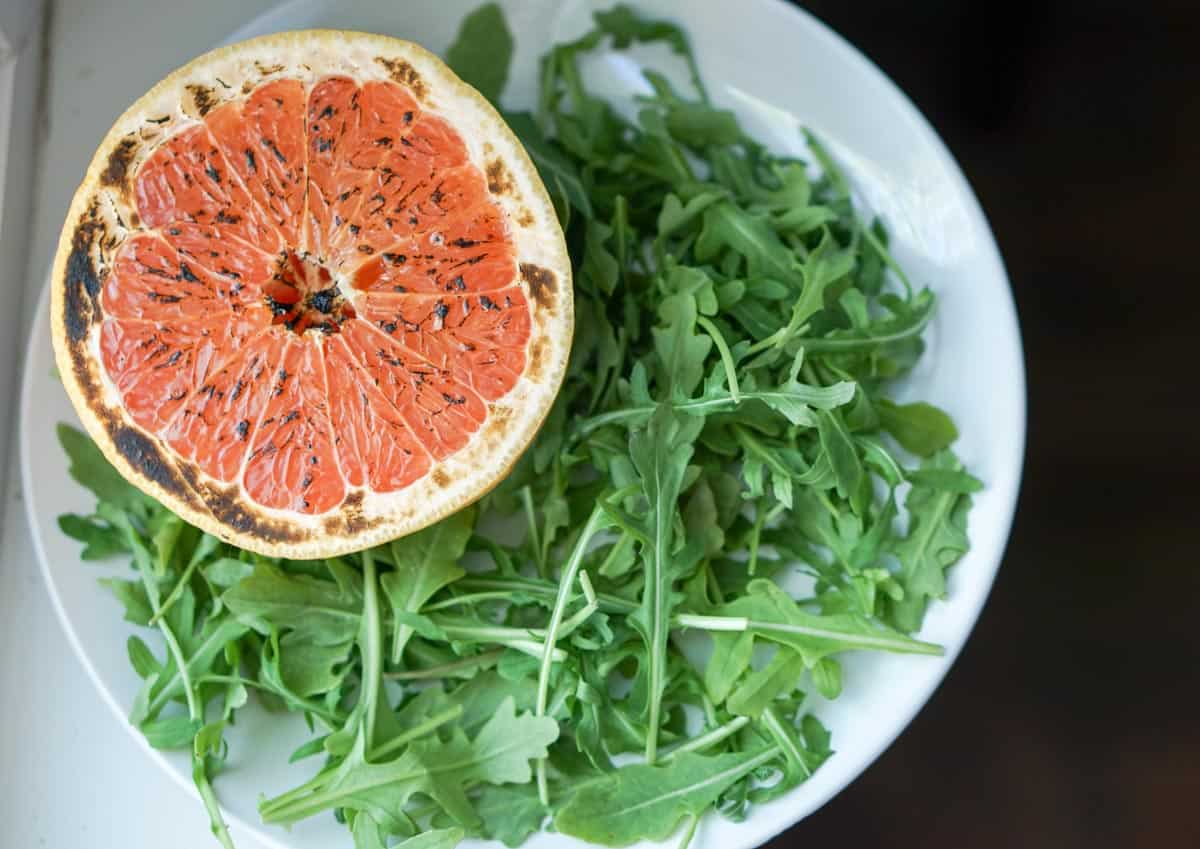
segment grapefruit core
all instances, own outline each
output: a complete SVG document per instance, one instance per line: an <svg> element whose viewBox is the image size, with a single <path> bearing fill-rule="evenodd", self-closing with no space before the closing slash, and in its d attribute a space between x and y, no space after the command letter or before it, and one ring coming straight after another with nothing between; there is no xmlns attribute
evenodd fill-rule
<svg viewBox="0 0 1200 849"><path fill-rule="evenodd" d="M565 371L573 324L570 264L555 212L525 151L493 108L435 57L414 44L377 35L336 31L305 31L266 36L205 54L164 79L124 113L102 143L71 205L53 267L52 330L60 374L80 417L107 457L126 477L186 520L239 546L273 556L315 558L359 549L417 530L475 500L498 482L529 443L552 403Z"/></svg>

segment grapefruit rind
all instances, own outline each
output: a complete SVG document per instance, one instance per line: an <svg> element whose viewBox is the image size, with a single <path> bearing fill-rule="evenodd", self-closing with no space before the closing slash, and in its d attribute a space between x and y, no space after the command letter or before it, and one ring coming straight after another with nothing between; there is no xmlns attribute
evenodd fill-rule
<svg viewBox="0 0 1200 849"><path fill-rule="evenodd" d="M414 532L473 502L502 480L532 439L550 409L565 372L573 328L570 261L553 206L529 156L492 106L420 45L380 35L330 30L277 33L224 47L197 58L158 83L121 116L100 145L73 200L59 242L52 273L52 333L60 375L85 427L109 460L126 478L193 524L233 544L262 554L302 559L327 557L360 549ZM249 498L240 483L216 480L133 420L101 360L102 288L119 249L139 228L132 183L141 165L166 140L200 122L208 112L275 79L299 79L307 88L330 76L348 76L357 82L390 81L408 87L423 109L441 117L458 131L472 164L487 176L488 195L504 214L518 270L514 282L528 302L531 325L523 372L508 393L487 403L484 421L465 446L436 461L417 481L390 493L350 485L342 502L321 514L269 508Z"/></svg>

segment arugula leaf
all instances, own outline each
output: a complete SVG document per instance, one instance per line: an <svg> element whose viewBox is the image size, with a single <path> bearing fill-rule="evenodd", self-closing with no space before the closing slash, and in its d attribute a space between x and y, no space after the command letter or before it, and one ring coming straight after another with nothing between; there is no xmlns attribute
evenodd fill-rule
<svg viewBox="0 0 1200 849"><path fill-rule="evenodd" d="M453 849L465 838L465 832L460 828L447 828L427 831L421 834L416 835L395 845L392 849Z"/></svg>
<svg viewBox="0 0 1200 849"><path fill-rule="evenodd" d="M63 514L58 517L58 525L64 534L85 544L80 556L84 560L103 560L116 554L129 552L122 534L110 525L93 517L87 517L74 514Z"/></svg>
<svg viewBox="0 0 1200 849"><path fill-rule="evenodd" d="M588 220L593 216L593 207L577 166L566 154L544 136L533 117L527 113L505 113L505 119L511 129L518 135L546 184L559 188L573 207Z"/></svg>
<svg viewBox="0 0 1200 849"><path fill-rule="evenodd" d="M200 724L186 715L177 715L161 719L145 721L139 726L148 743L154 748L162 750L178 749L192 746L193 740L200 728Z"/></svg>
<svg viewBox="0 0 1200 849"><path fill-rule="evenodd" d="M414 742L399 759L378 764L367 762L364 738L360 735L354 748L313 792L292 799L264 801L259 808L265 822L287 824L338 806L374 814L379 811L401 810L415 792L429 795L453 817L467 826L474 826L478 819L464 793L465 788L480 781L495 784L530 782L532 775L529 761L546 755L546 747L558 737L557 724L550 718L516 714L512 700L506 698L493 718L471 740L459 731L448 742L428 739Z"/></svg>
<svg viewBox="0 0 1200 849"><path fill-rule="evenodd" d="M817 662L811 670L813 683L819 693L826 699L835 699L842 691L842 678L841 665L831 657L826 657Z"/></svg>
<svg viewBox="0 0 1200 849"><path fill-rule="evenodd" d="M701 76L697 68L685 32L669 22L658 20L648 20L640 17L627 4L619 4L607 11L597 11L594 16L597 29L612 36L615 48L623 49L635 42L663 41L685 60L691 73L692 82L702 96L707 100Z"/></svg>
<svg viewBox="0 0 1200 849"><path fill-rule="evenodd" d="M655 347L661 362L661 383L669 387L673 398L685 398L691 395L703 376L703 363L712 347L712 339L705 335L695 334L698 313L695 297L689 293L681 293L664 300L659 310L663 326L653 328Z"/></svg>
<svg viewBox="0 0 1200 849"><path fill-rule="evenodd" d="M104 578L97 582L111 591L124 608L124 620L137 625L149 626L153 613L144 588L140 581L134 581L112 578Z"/></svg>
<svg viewBox="0 0 1200 849"><path fill-rule="evenodd" d="M328 645L323 645L310 639L306 633L293 631L284 635L279 642L279 672L282 683L296 695L304 697L325 693L335 689L344 679L344 671L339 674L338 669L348 658L351 645L350 641Z"/></svg>
<svg viewBox="0 0 1200 849"><path fill-rule="evenodd" d="M536 789L530 785L509 784L505 785L482 785L473 799L473 805L480 818L482 835L488 839L497 840L510 847L518 847L532 834L539 830L548 813L538 797Z"/></svg>
<svg viewBox="0 0 1200 849"><path fill-rule="evenodd" d="M627 846L641 839L662 840L669 836L687 814L697 816L712 806L724 790L743 777L778 756L778 747L709 757L689 753L677 757L662 766L634 765L621 768L602 779L587 783L571 797L555 817L554 824L560 832L588 841L614 847Z"/></svg>
<svg viewBox="0 0 1200 849"><path fill-rule="evenodd" d="M694 417L680 417L668 406L661 406L651 418L645 433L634 433L630 442L630 456L642 482L642 487L649 509L647 536L649 541L643 545L642 553L646 577L639 611L631 617L631 622L639 631L647 645L647 657L644 670L648 729L646 757L652 764L656 755L666 669L673 575L672 558L675 541L674 525L678 499L682 489L685 472L693 451L692 443L700 431L702 420Z"/></svg>
<svg viewBox="0 0 1200 849"><path fill-rule="evenodd" d="M724 251L732 251L744 258L750 275L762 275L799 288L803 285L803 279L794 255L765 222L726 200L705 210L703 224L695 246L697 259L704 263L720 258Z"/></svg>
<svg viewBox="0 0 1200 849"><path fill-rule="evenodd" d="M705 685L709 698L716 703L724 702L745 670L749 668L753 652L754 634L748 630L733 632L713 632L713 652L705 669Z"/></svg>
<svg viewBox="0 0 1200 849"><path fill-rule="evenodd" d="M757 718L778 698L787 695L797 687L806 667L805 657L782 647L767 665L750 673L729 697L728 708L733 714Z"/></svg>
<svg viewBox="0 0 1200 849"><path fill-rule="evenodd" d="M928 457L950 446L958 437L958 431L950 417L940 409L924 402L899 405L884 398L876 400L875 407L879 414L884 428L906 449L922 457Z"/></svg>
<svg viewBox="0 0 1200 849"><path fill-rule="evenodd" d="M181 666L174 654L168 654L167 662L159 673L149 680L148 701L146 708L146 716L153 717L173 699L188 692L190 678L200 676L211 670L222 659L225 646L240 637L247 629L242 623L228 619L208 620L197 633L179 633L174 636L180 643L186 660ZM140 725L142 720L136 710L131 715L131 721Z"/></svg>
<svg viewBox="0 0 1200 849"><path fill-rule="evenodd" d="M129 510L140 515L152 501L122 477L120 473L109 463L95 443L83 432L69 425L60 423L57 427L57 436L70 462L69 473L74 480L92 492L99 501L120 510Z"/></svg>
<svg viewBox="0 0 1200 849"><path fill-rule="evenodd" d="M831 464L837 483L838 494L853 503L857 513L863 508L859 497L863 474L862 464L857 450L841 417L836 412L821 411L818 415L817 419L821 445Z"/></svg>
<svg viewBox="0 0 1200 849"><path fill-rule="evenodd" d="M757 636L786 646L797 652L809 667L831 653L859 649L870 649L919 654L941 654L939 646L914 640L882 626L874 625L864 617L847 614L817 615L806 612L773 581L757 578L749 583L746 595L720 608L720 616L746 618L748 628Z"/></svg>
<svg viewBox="0 0 1200 849"><path fill-rule="evenodd" d="M146 678L161 671L162 666L142 639L135 635L131 635L127 641L127 654L131 665L140 678Z"/></svg>
<svg viewBox="0 0 1200 849"><path fill-rule="evenodd" d="M401 613L416 613L438 590L466 574L458 564L464 553L475 524L475 511L469 507L434 525L391 544L391 550L395 571L384 574L380 583L398 621ZM391 656L393 664L399 664L405 647L414 632L412 624L401 624L395 629Z"/></svg>
<svg viewBox="0 0 1200 849"><path fill-rule="evenodd" d="M493 104L498 104L507 81L514 43L502 11L497 3L486 3L462 19L456 39L446 50L445 57L447 64L466 82L471 85Z"/></svg>
<svg viewBox="0 0 1200 849"><path fill-rule="evenodd" d="M910 515L909 532L895 547L894 552L902 565L897 578L904 590L903 599L887 601L888 617L899 630L909 632L918 630L928 599L945 596L945 570L963 556L970 547L966 531L966 517L971 505L970 496L951 490L938 489L917 483L911 489L904 504ZM933 471L960 471L962 465L950 452L940 452L925 462L921 469Z"/></svg>
<svg viewBox="0 0 1200 849"><path fill-rule="evenodd" d="M242 623L265 635L273 630L297 632L299 638L323 646L347 645L353 641L359 629L362 602L360 588L341 586L334 582L313 578L307 575L292 575L269 563L258 563L252 573L222 594L222 601Z"/></svg>

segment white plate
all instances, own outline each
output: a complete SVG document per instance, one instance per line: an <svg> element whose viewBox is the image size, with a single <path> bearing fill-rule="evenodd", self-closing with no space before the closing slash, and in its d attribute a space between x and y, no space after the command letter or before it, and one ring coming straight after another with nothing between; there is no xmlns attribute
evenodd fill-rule
<svg viewBox="0 0 1200 849"><path fill-rule="evenodd" d="M686 26L711 93L717 101L736 110L750 130L779 150L804 155L798 131L802 124L818 132L850 174L862 202L883 216L893 236L894 253L914 280L935 290L941 302L931 330L935 344L901 394L930 400L950 410L963 433L958 449L971 471L987 483L970 516L971 552L949 573L949 601L931 606L921 637L947 647L942 658L858 654L846 659L844 694L835 702L818 704L815 711L831 730L836 754L812 779L782 799L755 809L741 825L708 817L694 845L702 849L747 849L757 846L818 808L863 771L898 735L930 696L960 651L988 594L1010 528L1020 476L1025 430L1024 372L1018 327L1005 272L985 218L958 166L911 102L869 61L812 17L774 0L745 2L734 15L723 0L638 3L649 14L675 18ZM52 424L77 418L54 377L45 291L30 341L21 403L21 459L28 516L47 584L68 636L101 694L123 725L139 683L126 658L125 643L133 628L122 621L118 605L95 582L119 567L81 563L78 545L58 531L58 513L91 510L92 496L71 481ZM286 765L287 754L306 737L301 721L281 722L248 708L231 734L231 761L216 783L228 816L277 849L312 849L349 845L349 835L327 815L288 831L259 826L256 802L308 778L313 764ZM283 29L330 27L376 31L416 40L436 51L446 48L462 18L479 0L415 0L381 3L370 0L298 0L275 8L232 35L230 41ZM532 103L538 55L549 45L584 31L596 2L504 2L518 45L505 103L517 107ZM600 57L589 69L614 93L640 85L637 69L626 57ZM171 777L190 789L190 765L185 754L154 752L135 736ZM541 834L526 844L533 849L574 844L559 835Z"/></svg>

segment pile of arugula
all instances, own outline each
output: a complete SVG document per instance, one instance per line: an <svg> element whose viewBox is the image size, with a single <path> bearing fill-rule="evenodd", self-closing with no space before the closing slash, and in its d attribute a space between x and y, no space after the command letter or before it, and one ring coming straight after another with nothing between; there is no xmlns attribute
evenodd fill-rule
<svg viewBox="0 0 1200 849"><path fill-rule="evenodd" d="M265 709L300 712L320 733L293 755L325 761L312 780L259 806L266 823L289 824L328 811L350 826L357 849L378 849L398 835L405 849L448 849L469 834L516 844L543 827L613 847L668 836L685 821L684 842L708 809L735 819L806 780L831 753L829 735L805 706L806 689L834 699L841 689L840 651L871 650L936 654L938 647L912 639L929 599L944 595L944 571L967 550L966 517L976 482L947 448L957 435L950 418L932 406L888 401L886 387L917 361L935 297L912 287L888 254L884 229L857 216L844 178L814 138L807 139L821 175L748 139L731 113L710 105L682 31L619 7L596 15L594 31L545 55L537 113L506 115L532 154L556 203L576 265L577 330L569 374L545 427L509 479L484 502L404 539L344 558L308 562L274 560L236 549L186 524L124 481L80 432L59 428L74 478L99 498L93 516L61 516L61 530L85 543L85 560L131 554L137 577L106 581L130 621L161 633L161 654L135 635L128 642L129 660L145 682L129 716L154 747L192 749L195 778L222 844L230 846L210 782L225 757L223 731L254 690ZM687 64L695 91L689 97L651 71L632 120L588 91L580 68L583 54L662 41ZM489 4L466 18L447 59L466 79L498 103L513 45L499 8ZM519 543L487 529L497 514L516 515L527 530ZM797 600L772 579L798 570L811 577L811 591Z"/></svg>

